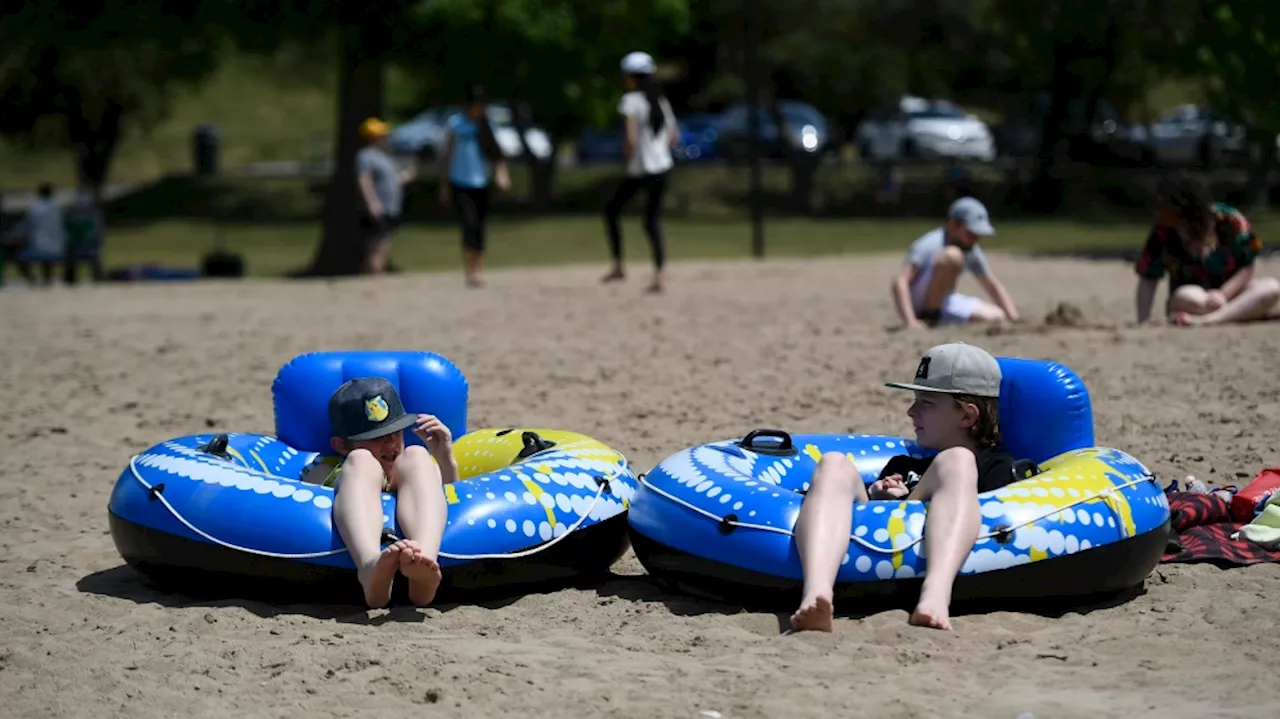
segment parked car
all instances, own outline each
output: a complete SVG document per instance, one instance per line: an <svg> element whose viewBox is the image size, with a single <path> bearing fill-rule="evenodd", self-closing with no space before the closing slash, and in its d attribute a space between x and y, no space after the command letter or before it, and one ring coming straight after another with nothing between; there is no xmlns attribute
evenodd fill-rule
<svg viewBox="0 0 1280 719"><path fill-rule="evenodd" d="M831 154L839 149L831 134L827 118L813 106L799 100L779 100L778 105L787 129L786 141L792 150L810 154ZM725 158L742 159L749 156L748 133L748 106L744 103L735 103L727 108L713 123L719 138L718 148ZM782 138L770 109L764 105L756 108L758 114L763 155L772 158L781 158L786 156Z"/></svg>
<svg viewBox="0 0 1280 719"><path fill-rule="evenodd" d="M703 113L686 114L677 118L681 133L681 144L676 150L681 159L687 162L706 161L716 159L719 154L719 132L717 126L718 116L713 113Z"/></svg>
<svg viewBox="0 0 1280 719"><path fill-rule="evenodd" d="M1147 164L1150 160L1147 129L1144 125L1127 122L1109 102L1102 100L1098 103L1092 120L1085 121L1086 110L1084 100L1077 98L1068 102L1065 128L1076 143L1063 148L1073 159L1100 164ZM997 152L1000 157L1026 158L1035 156L1039 152L1045 116L1048 112L1051 99L1047 93L1039 93L1029 107L1009 109L1005 121L993 128Z"/></svg>
<svg viewBox="0 0 1280 719"><path fill-rule="evenodd" d="M1184 104L1165 110L1149 127L1148 145L1155 162L1166 165L1189 165L1214 166L1241 161L1247 150L1247 129L1242 123L1230 120L1207 108L1191 104Z"/></svg>
<svg viewBox="0 0 1280 719"><path fill-rule="evenodd" d="M855 134L859 149L865 160L891 160L932 157L981 160L988 163L996 158L996 149L992 134L986 123L948 100L904 95L895 103L874 109L856 129Z"/></svg>
<svg viewBox="0 0 1280 719"><path fill-rule="evenodd" d="M680 142L672 151L676 161L699 162L714 159L717 155L718 133L715 124L716 115L707 113L697 113L676 117L680 133ZM580 163L622 162L623 133L622 129L587 129L579 135L577 143L577 156Z"/></svg>
<svg viewBox="0 0 1280 719"><path fill-rule="evenodd" d="M447 134L447 121L450 116L464 110L460 105L427 109L394 129L388 137L388 148L393 154L414 155L427 162L436 161L444 151ZM521 157L524 151L511 109L505 101L492 101L487 105L486 114L493 128L495 139L506 158L513 159ZM536 125L525 132L525 140L533 154L540 159L549 159L553 150L549 135Z"/></svg>

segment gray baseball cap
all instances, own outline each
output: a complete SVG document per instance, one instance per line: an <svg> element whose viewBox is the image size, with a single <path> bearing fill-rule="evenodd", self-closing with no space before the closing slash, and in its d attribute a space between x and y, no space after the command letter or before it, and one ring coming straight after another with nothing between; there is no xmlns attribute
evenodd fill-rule
<svg viewBox="0 0 1280 719"><path fill-rule="evenodd" d="M913 383L888 382L885 386L911 390L999 398L1002 375L1001 369L993 356L981 348L961 342L955 342L932 347L920 360Z"/></svg>
<svg viewBox="0 0 1280 719"><path fill-rule="evenodd" d="M954 221L974 234L980 236L991 236L996 233L990 221L987 209L983 203L972 197L963 197L953 202L949 208L947 216L949 220Z"/></svg>

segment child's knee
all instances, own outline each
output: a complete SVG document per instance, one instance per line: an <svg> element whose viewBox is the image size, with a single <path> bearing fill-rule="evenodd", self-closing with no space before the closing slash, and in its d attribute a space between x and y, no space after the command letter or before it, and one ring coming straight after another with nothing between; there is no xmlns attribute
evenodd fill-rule
<svg viewBox="0 0 1280 719"><path fill-rule="evenodd" d="M384 474L381 463L372 453L364 449L357 449L350 452L343 460L339 488L357 485L369 485L381 488Z"/></svg>
<svg viewBox="0 0 1280 719"><path fill-rule="evenodd" d="M977 471L975 454L966 447L951 447L938 453L933 461L931 468L935 470L936 478L940 485L955 483L966 483L971 484L976 488Z"/></svg>
<svg viewBox="0 0 1280 719"><path fill-rule="evenodd" d="M427 450L419 445L408 445L396 460L395 465L402 482L407 481L440 481L440 474L439 469Z"/></svg>
<svg viewBox="0 0 1280 719"><path fill-rule="evenodd" d="M827 452L822 455L811 481L811 491L821 488L825 491L831 491L852 492L854 480L858 478L859 474L854 461L845 454L838 452Z"/></svg>

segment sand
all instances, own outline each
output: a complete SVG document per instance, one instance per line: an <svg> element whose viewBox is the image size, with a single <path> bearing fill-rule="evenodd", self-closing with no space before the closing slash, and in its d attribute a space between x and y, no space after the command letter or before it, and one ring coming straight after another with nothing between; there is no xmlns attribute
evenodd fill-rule
<svg viewBox="0 0 1280 719"><path fill-rule="evenodd" d="M1130 450L1165 481L1190 474L1214 482L1243 482L1265 466L1278 464L1280 326L1130 329L1134 276L1124 263L1025 259L993 252L993 261L1029 322L1013 331L894 332L887 280L899 257L691 264L674 267L670 296L645 297L640 265L628 285L599 287L597 266L495 272L486 291L465 291L457 274L310 282L255 281L5 292L1 295L0 538L0 715L18 717L550 716L597 717L921 717L1275 717L1280 711L1268 662L1280 613L1280 567L1160 566L1141 595L1118 605L1056 616L1003 612L959 616L954 634L909 627L902 609L839 620L834 635L783 633L785 618L662 593L649 584L631 553L615 566L616 577L601 586L544 593L481 606L383 610L198 601L157 593L122 563L107 532L107 495L131 454L163 438L211 429L273 432L269 385L278 367L299 352L345 348L423 348L450 355L468 374L472 385L471 427L518 424L585 430L623 450L640 470L685 446L772 425L795 431L907 432L904 397L879 385L886 378L909 377L922 350L942 340L966 339L999 354L1060 359L1078 371L1093 394L1098 442ZM1062 300L1079 308L1044 322Z"/></svg>

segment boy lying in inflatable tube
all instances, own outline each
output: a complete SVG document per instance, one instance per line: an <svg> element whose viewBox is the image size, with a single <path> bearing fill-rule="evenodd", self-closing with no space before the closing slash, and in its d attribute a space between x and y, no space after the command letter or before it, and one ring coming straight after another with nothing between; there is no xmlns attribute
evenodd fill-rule
<svg viewBox="0 0 1280 719"><path fill-rule="evenodd" d="M333 508L334 523L356 567L366 602L372 609L388 606L397 571L409 580L409 598L417 607L431 603L443 578L437 559L448 514L443 486L459 479L449 428L432 414L408 415L394 386L384 378L367 377L348 380L333 393L328 404L333 449L338 454L314 465L305 481L332 487L336 490ZM397 494L396 515L405 537L382 549L383 515L381 492ZM411 427L426 446L405 446L403 431Z"/></svg>
<svg viewBox="0 0 1280 719"><path fill-rule="evenodd" d="M949 611L953 582L977 539L981 523L978 493L996 490L1015 481L1014 458L1000 449L998 405L1002 375L996 359L981 348L958 342L933 347L921 358L912 383L889 382L888 387L912 390L916 395L907 412L913 423L918 446L939 451L934 457L918 458L903 455L892 458L877 481L866 488L851 456L835 451L821 456L795 526L795 539L803 569L803 599L790 621L794 629L832 631L834 613L833 598L837 574L850 544L849 532L854 504L875 500L909 499L931 501L925 525L925 546L930 569L925 576L918 603L910 617L911 624L951 630Z"/></svg>

